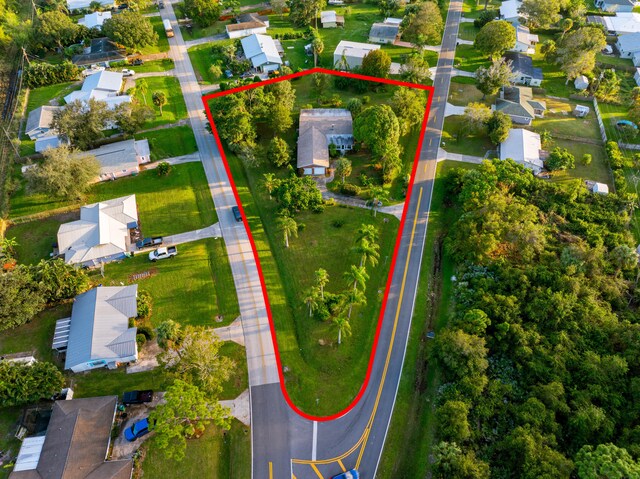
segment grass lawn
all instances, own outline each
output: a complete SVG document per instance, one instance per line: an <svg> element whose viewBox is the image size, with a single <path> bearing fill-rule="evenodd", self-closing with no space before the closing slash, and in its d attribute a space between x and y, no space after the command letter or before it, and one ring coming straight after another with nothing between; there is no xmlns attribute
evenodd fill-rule
<svg viewBox="0 0 640 479"><path fill-rule="evenodd" d="M480 14L484 9L484 1L470 0L464 0L462 12L464 17L471 18L478 18ZM499 10L501 5L501 1L497 0L490 0L487 4L487 8L494 10Z"/></svg>
<svg viewBox="0 0 640 479"><path fill-rule="evenodd" d="M460 24L459 29L458 37L463 40L474 41L477 33L480 30L472 23L465 22Z"/></svg>
<svg viewBox="0 0 640 479"><path fill-rule="evenodd" d="M549 130L554 138L558 135L575 138L583 138L600 141L600 131L592 104L588 102L577 102L568 100L564 101L551 98L544 98L548 109L545 113L544 118L536 118L533 122L533 129L538 132L545 130ZM590 113L583 118L578 118L571 114L573 110L578 103L586 105L590 107Z"/></svg>
<svg viewBox="0 0 640 479"><path fill-rule="evenodd" d="M468 79L473 80L470 84L465 83L453 82L450 87L448 102L457 106L466 106L472 102L480 102L490 106L495 102L496 95L487 96L484 100L482 92L475 87L475 81L472 77ZM456 78L468 78L466 77L453 77Z"/></svg>
<svg viewBox="0 0 640 479"><path fill-rule="evenodd" d="M228 40L213 42L198 45L188 49L188 53L199 83L207 85L220 83L224 78L214 77L209 71L210 66L215 63L220 62L225 65L224 60L222 55L212 53L211 48L214 45L227 45L234 42L230 39Z"/></svg>
<svg viewBox="0 0 640 479"><path fill-rule="evenodd" d="M48 86L31 89L29 90L26 111L27 114L38 107L45 105L49 105L52 100L57 100L57 104L65 104L63 97L76 90L80 89L82 83L76 82L67 82Z"/></svg>
<svg viewBox="0 0 640 479"><path fill-rule="evenodd" d="M165 52L169 52L169 45L162 19L161 17L148 17L152 25L154 30L158 35L158 41L156 45L147 46L141 49L140 52L142 55L158 53Z"/></svg>
<svg viewBox="0 0 640 479"><path fill-rule="evenodd" d="M486 67L490 65L490 61L486 55L478 51L471 45L458 45L456 48L454 63L454 67L464 71L475 72L480 67Z"/></svg>
<svg viewBox="0 0 640 479"><path fill-rule="evenodd" d="M619 105L608 103L599 102L598 104L605 128L608 140L613 141L623 141L629 143L640 143L640 134L635 139L624 137L622 132L617 128L616 123L620 120L629 120L629 106L625 105Z"/></svg>
<svg viewBox="0 0 640 479"><path fill-rule="evenodd" d="M473 169L477 165L445 161L438 164L437 177L434 187L423 259L415 306L405 360L393 414L377 476L380 479L392 479L398 477L426 477L435 423L434 411L441 379L435 369L430 367L428 359L431 344L424 335L431 330L437 332L447 324L447 316L451 308L453 263L442 247L442 241L447 231L447 227L454 223L459 213L455 209L445 207L445 192L443 182L439 180L452 168Z"/></svg>
<svg viewBox="0 0 640 479"><path fill-rule="evenodd" d="M168 176L160 177L152 170L142 172L136 176L95 184L89 192L84 202L68 201L52 199L43 194L27 195L25 191L25 185L12 197L10 218L39 213L59 208L92 203L98 201L135 193L137 197L140 219L142 224L157 230L154 234L173 234L200 228L212 224L217 221L213 204L202 165L197 162L174 166ZM180 215L176 215L175 211L180 211Z"/></svg>
<svg viewBox="0 0 640 479"><path fill-rule="evenodd" d="M139 289L150 292L153 299L153 308L152 323L154 327L164 320L172 319L186 325L217 327L231 323L239 314L239 310L233 281L223 239L206 239L177 246L179 253L174 259L150 263L146 253L121 261L105 265L105 277L101 277L99 271L92 272L92 280L107 285L117 285L135 282L139 285ZM135 281L129 281L131 275L151 271L151 276ZM223 317L223 321L217 323L215 319L218 315Z"/></svg>
<svg viewBox="0 0 640 479"><path fill-rule="evenodd" d="M16 438L15 438L22 409L18 407L14 407L10 408L0 408L0 450L12 456L17 454L20 448L21 442ZM12 471L12 467L0 467L0 479L7 479Z"/></svg>
<svg viewBox="0 0 640 479"><path fill-rule="evenodd" d="M591 144L574 141L561 140L555 139L553 147L558 147L565 148L575 156L575 168L565 171L552 172L552 181L560 182L564 182L575 179L579 179L590 180L608 184L611 189L613 185L613 180L608 166L606 162L606 155L603 147ZM592 154L592 161L590 165L584 165L582 161L583 154Z"/></svg>
<svg viewBox="0 0 640 479"><path fill-rule="evenodd" d="M250 429L234 419L230 431L225 431L213 425L209 426L201 438L187 441L186 455L183 461L179 462L165 458L162 451L156 448L153 437L146 444L146 454L142 467L145 477L157 479L168 479L176 477L176 471L180 471L179 476L184 479L201 479L205 470L207 478L216 479L243 479L251 477L251 438Z"/></svg>
<svg viewBox="0 0 640 479"><path fill-rule="evenodd" d="M145 129L153 128L160 125L177 122L179 120L187 118L187 112L186 107L178 79L172 76L163 76L159 77L149 77L144 79L148 85L148 89L146 95L146 103L153 108L156 113L156 117L144 124ZM158 108L153 103L153 93L157 91L164 92L168 103L162 107L163 113L161 116ZM137 92L136 96L142 103L143 99L141 94Z"/></svg>
<svg viewBox="0 0 640 479"><path fill-rule="evenodd" d="M180 156L196 152L198 150L194 134L190 126L186 125L166 129L156 130L135 135L135 139L148 139L150 147L152 161Z"/></svg>
<svg viewBox="0 0 640 479"><path fill-rule="evenodd" d="M472 134L460 139L457 138L463 117L459 115L453 115L445 118L442 134L442 140L445 145L442 147L448 152L483 157L488 150L495 150L496 147L491 142L485 133Z"/></svg>
<svg viewBox="0 0 640 479"><path fill-rule="evenodd" d="M57 241L57 232L61 223L67 222L79 219L79 211L76 210L72 212L64 213L41 219L18 224L10 227L7 232L7 237L15 237L19 243L16 249L16 256L20 259L20 263L31 264L37 263L42 259L46 259L53 250L53 246Z"/></svg>
<svg viewBox="0 0 640 479"><path fill-rule="evenodd" d="M129 65L126 67L138 73L157 72L169 71L175 68L173 60L166 58L165 59L157 60L146 61L141 65Z"/></svg>

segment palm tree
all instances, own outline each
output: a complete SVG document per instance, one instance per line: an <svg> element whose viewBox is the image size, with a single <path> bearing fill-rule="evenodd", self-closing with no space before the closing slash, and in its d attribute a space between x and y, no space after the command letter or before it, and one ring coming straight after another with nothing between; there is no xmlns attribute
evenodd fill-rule
<svg viewBox="0 0 640 479"><path fill-rule="evenodd" d="M5 237L0 239L0 257L4 257L12 259L15 252L15 248L19 245L14 236L11 238Z"/></svg>
<svg viewBox="0 0 640 479"><path fill-rule="evenodd" d="M353 284L353 289L357 290L359 285L363 290L366 288L366 281L370 278L366 272L366 267L362 266L351 265L350 269L343 274L349 285Z"/></svg>
<svg viewBox="0 0 640 479"><path fill-rule="evenodd" d="M349 319L342 315L338 315L332 319L333 324L335 325L338 330L338 346L341 342L342 335L349 336L351 335L351 329Z"/></svg>
<svg viewBox="0 0 640 479"><path fill-rule="evenodd" d="M329 277L328 273L325 269L321 268L315 271L316 284L320 291L321 297L324 301L324 288L329 281Z"/></svg>
<svg viewBox="0 0 640 479"><path fill-rule="evenodd" d="M272 197L271 195L273 191L276 188L278 181L273 173L265 173L263 176L263 185L264 187L267 191L269 195L269 198L271 201Z"/></svg>
<svg viewBox="0 0 640 479"><path fill-rule="evenodd" d="M163 114L162 107L167 104L167 99L165 93L161 91L155 91L152 95L152 100L154 104L155 105L159 107L161 116L163 116Z"/></svg>
<svg viewBox="0 0 640 479"><path fill-rule="evenodd" d="M283 232L285 245L286 248L289 248L289 237L292 236L297 237L297 224L294 219L288 216L282 216L277 219L277 225L279 230Z"/></svg>
<svg viewBox="0 0 640 479"><path fill-rule="evenodd" d="M370 195L374 212L374 217L376 216L378 205L379 203L387 200L388 198L387 191L382 187L378 186L374 186L370 188Z"/></svg>
<svg viewBox="0 0 640 479"><path fill-rule="evenodd" d="M348 318L351 319L352 310L353 306L366 305L367 301L364 292L357 289L355 289L345 293L342 298L343 307L346 308L348 307Z"/></svg>
<svg viewBox="0 0 640 479"><path fill-rule="evenodd" d="M315 288L310 288L307 292L305 298L305 303L309 309L309 317L311 317L315 309L319 306L318 299L318 290Z"/></svg>
<svg viewBox="0 0 640 479"><path fill-rule="evenodd" d="M372 243L377 241L378 237L378 232L376 228L373 224L362 224L358 230L356 238L356 244L363 240L361 239L366 239Z"/></svg>
<svg viewBox="0 0 640 479"><path fill-rule="evenodd" d="M140 94L143 98L144 104L147 105L146 95L148 91L148 84L145 79L137 79L135 85L136 92Z"/></svg>
<svg viewBox="0 0 640 479"><path fill-rule="evenodd" d="M379 256L379 244L370 242L368 239L364 238L352 249L361 256L360 265L361 267L366 264L367 260L374 267L378 264Z"/></svg>

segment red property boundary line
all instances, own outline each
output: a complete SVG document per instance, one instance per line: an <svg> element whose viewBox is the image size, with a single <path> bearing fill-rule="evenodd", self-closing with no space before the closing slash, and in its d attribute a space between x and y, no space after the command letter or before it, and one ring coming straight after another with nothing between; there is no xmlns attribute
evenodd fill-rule
<svg viewBox="0 0 640 479"><path fill-rule="evenodd" d="M328 421L336 419L346 414L354 408L363 395L368 385L375 357L391 284L406 218L415 178L419 159L434 91L433 87L424 85L388 79L384 79L357 74L320 68L314 68L307 70L206 95L202 97L205 110L231 185L236 202L242 214L243 221L248 235L259 275L270 327L282 393L289 406L299 415L309 420L316 421ZM315 73L319 73L398 86L418 89L428 92L427 103L423 119L417 148L414 160L402 216L399 227L382 302L375 335L364 381L357 395L347 407L340 412L327 416L317 416L311 415L299 409L291 399L287 392L272 314L262 268L255 244L224 150L208 104L209 100L282 81L298 78Z"/></svg>

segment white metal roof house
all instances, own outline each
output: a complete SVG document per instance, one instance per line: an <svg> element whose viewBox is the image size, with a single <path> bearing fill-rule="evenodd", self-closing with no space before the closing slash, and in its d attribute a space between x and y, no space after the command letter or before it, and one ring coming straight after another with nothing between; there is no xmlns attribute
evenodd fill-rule
<svg viewBox="0 0 640 479"><path fill-rule="evenodd" d="M106 102L110 108L114 108L118 104L131 101L130 97L126 95L118 96L123 84L123 74L120 72L114 72L105 70L90 75L86 77L80 90L72 92L64 98L66 102L70 103L76 100L87 102L92 99Z"/></svg>
<svg viewBox="0 0 640 479"><path fill-rule="evenodd" d="M617 14L614 16L609 16L595 17L603 22L606 28L609 32L621 35L640 32L640 13L630 12L622 12ZM593 19L593 17L589 17L589 19Z"/></svg>
<svg viewBox="0 0 640 479"><path fill-rule="evenodd" d="M530 125L535 117L543 117L546 109L546 103L542 100L534 100L532 89L528 87L506 87L501 90L499 97L496 99L495 110L509 115L513 122L517 124Z"/></svg>
<svg viewBox="0 0 640 479"><path fill-rule="evenodd" d="M86 9L90 7L92 0L67 0L67 7L69 11L81 9ZM98 0L101 6L106 8L110 8L114 6L114 0Z"/></svg>
<svg viewBox="0 0 640 479"><path fill-rule="evenodd" d="M513 73L513 77L512 81L517 84L520 84L528 86L540 86L543 79L542 69L533 67L532 58L519 52L508 52L503 55L506 60L511 62L511 68Z"/></svg>
<svg viewBox="0 0 640 479"><path fill-rule="evenodd" d="M520 164L532 170L536 174L540 172L544 167L544 163L541 157L541 144L540 135L534 132L524 129L519 128L510 130L508 138L499 146L499 156L501 160L511 159Z"/></svg>
<svg viewBox="0 0 640 479"><path fill-rule="evenodd" d="M396 23L373 23L369 33L368 41L373 43L392 44L396 41L400 33L400 25Z"/></svg>
<svg viewBox="0 0 640 479"><path fill-rule="evenodd" d="M301 170L304 175L325 175L330 164L329 155L329 145L334 144L339 152L344 152L352 149L354 144L352 115L350 111L345 109L302 109L300 112L297 157L297 168Z"/></svg>
<svg viewBox="0 0 640 479"><path fill-rule="evenodd" d="M362 65L362 62L365 56L372 51L380 49L380 45L376 45L367 43L351 42L352 41L341 40L335 50L333 60L336 67L342 70L351 69Z"/></svg>
<svg viewBox="0 0 640 479"><path fill-rule="evenodd" d="M620 58L633 58L634 54L640 52L640 32L632 33L621 35L618 38L616 45L620 53Z"/></svg>
<svg viewBox="0 0 640 479"><path fill-rule="evenodd" d="M136 340L137 328L129 326L129 319L137 316L137 284L112 287L99 286L77 296L74 300L71 317L59 320L65 326L65 330L56 328L53 345L56 350L66 351L65 369L70 369L76 373L106 366L110 369L115 369L118 364L137 360L138 354Z"/></svg>
<svg viewBox="0 0 640 479"><path fill-rule="evenodd" d="M242 47L246 58L251 61L253 68L259 71L266 72L278 70L283 63L274 41L271 36L259 34L253 34L241 39Z"/></svg>
<svg viewBox="0 0 640 479"><path fill-rule="evenodd" d="M322 28L335 28L339 26L344 26L345 21L343 16L338 16L336 11L331 10L329 11L322 11L320 14L320 19Z"/></svg>
<svg viewBox="0 0 640 479"><path fill-rule="evenodd" d="M594 5L604 11L612 13L621 12L632 12L635 4L634 0L596 0Z"/></svg>
<svg viewBox="0 0 640 479"><path fill-rule="evenodd" d="M513 24L519 22L519 18L524 16L518 12L519 9L522 4L522 2L518 0L508 0L502 2L499 11L499 18L507 21Z"/></svg>
<svg viewBox="0 0 640 479"><path fill-rule="evenodd" d="M78 20L78 25L83 25L90 29L96 27L101 29L104 22L112 17L111 11L105 11L103 12L94 12L86 15L82 18Z"/></svg>
<svg viewBox="0 0 640 479"><path fill-rule="evenodd" d="M132 458L109 460L111 436L118 400L118 396L109 396L61 400L56 401L53 406L45 434L25 438L22 445L9 479L130 479L133 471L133 463Z"/></svg>
<svg viewBox="0 0 640 479"><path fill-rule="evenodd" d="M530 54L534 54L536 45L539 41L538 35L530 33L530 29L528 27L518 24L517 23L516 30L516 42L513 50L519 52Z"/></svg>
<svg viewBox="0 0 640 479"><path fill-rule="evenodd" d="M72 222L62 224L59 228L57 235L59 253L63 256L66 263L88 266L93 266L125 257L130 245L130 229L137 227L138 223L138 218L135 194L84 206L80 209L80 219Z"/></svg>
<svg viewBox="0 0 640 479"><path fill-rule="evenodd" d="M105 145L95 149L84 153L94 155L101 165L100 174L98 181L112 180L136 174L140 170L139 165L150 162L150 151L147 139L137 140L131 139Z"/></svg>

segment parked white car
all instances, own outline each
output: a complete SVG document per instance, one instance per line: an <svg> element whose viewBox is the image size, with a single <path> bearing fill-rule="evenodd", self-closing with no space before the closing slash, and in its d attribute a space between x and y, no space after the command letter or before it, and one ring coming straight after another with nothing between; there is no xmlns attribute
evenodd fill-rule
<svg viewBox="0 0 640 479"><path fill-rule="evenodd" d="M123 69L122 72L123 76L126 77L133 76L135 73L136 72L130 69Z"/></svg>

